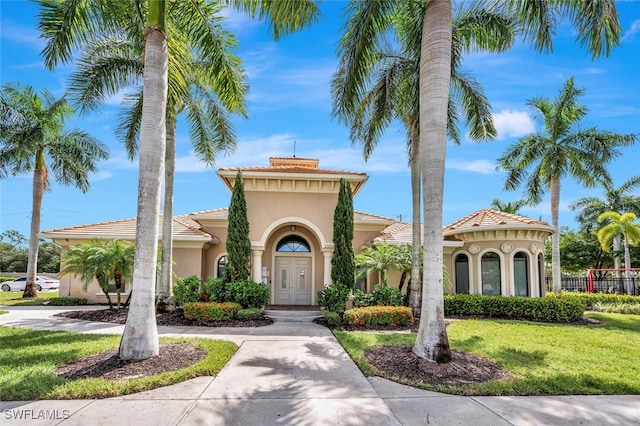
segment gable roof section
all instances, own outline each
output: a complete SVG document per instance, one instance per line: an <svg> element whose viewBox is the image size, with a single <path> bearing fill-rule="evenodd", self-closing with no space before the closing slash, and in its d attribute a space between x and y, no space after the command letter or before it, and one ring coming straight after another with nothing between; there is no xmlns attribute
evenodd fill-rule
<svg viewBox="0 0 640 426"><path fill-rule="evenodd" d="M83 239L110 239L135 240L136 226L136 218L127 219L56 229L41 232L40 236L45 238L58 239L64 238ZM198 223L185 215L173 217L173 239L176 241L199 241L206 242L218 239L203 231ZM159 235L161 235L162 223L162 215L160 215L159 226Z"/></svg>
<svg viewBox="0 0 640 426"><path fill-rule="evenodd" d="M512 228L515 229L541 229L549 231L553 231L553 227L545 222L522 216L485 208L472 213L444 227L443 232L445 236L466 232L480 230L488 230Z"/></svg>

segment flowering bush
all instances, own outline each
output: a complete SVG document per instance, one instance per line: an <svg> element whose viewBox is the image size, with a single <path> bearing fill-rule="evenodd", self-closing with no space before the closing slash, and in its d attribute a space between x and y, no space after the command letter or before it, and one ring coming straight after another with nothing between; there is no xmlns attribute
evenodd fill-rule
<svg viewBox="0 0 640 426"><path fill-rule="evenodd" d="M351 326L389 325L390 326L412 326L414 319L411 308L402 306L372 306L346 310L343 317L344 324Z"/></svg>
<svg viewBox="0 0 640 426"><path fill-rule="evenodd" d="M185 303L183 306L183 313L184 317L191 320L203 322L212 321L224 321L234 319L241 307L238 303L226 302L222 303L210 302L196 302L194 303Z"/></svg>

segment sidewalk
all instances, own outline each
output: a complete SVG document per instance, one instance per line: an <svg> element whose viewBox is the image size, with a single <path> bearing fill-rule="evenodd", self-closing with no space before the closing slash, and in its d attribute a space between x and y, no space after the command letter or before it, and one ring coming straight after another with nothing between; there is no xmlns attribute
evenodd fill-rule
<svg viewBox="0 0 640 426"><path fill-rule="evenodd" d="M486 397L468 397L448 395L416 389L375 377L365 378L327 328L311 323L276 323L270 326L249 329L219 328L158 327L161 335L210 337L234 341L240 348L217 377L200 377L176 385L127 396L98 400L56 400L52 401L0 402L0 425L291 425L522 425L640 425L640 396ZM4 307L11 312L0 316L0 325L96 333L121 333L123 326L110 324L90 323L51 316L64 309L49 307Z"/></svg>

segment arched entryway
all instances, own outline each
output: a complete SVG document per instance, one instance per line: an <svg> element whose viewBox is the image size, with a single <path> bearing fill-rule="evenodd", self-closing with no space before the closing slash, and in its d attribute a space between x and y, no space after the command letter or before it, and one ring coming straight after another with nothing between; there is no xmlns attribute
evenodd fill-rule
<svg viewBox="0 0 640 426"><path fill-rule="evenodd" d="M311 246L306 239L299 235L291 234L281 238L276 245L275 250L273 292L273 303L277 305L308 305L312 304L313 279L313 256Z"/></svg>

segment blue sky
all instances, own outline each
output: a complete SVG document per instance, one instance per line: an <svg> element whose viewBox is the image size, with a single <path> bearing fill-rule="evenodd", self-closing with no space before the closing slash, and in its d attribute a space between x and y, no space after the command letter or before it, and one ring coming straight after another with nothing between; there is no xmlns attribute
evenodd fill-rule
<svg viewBox="0 0 640 426"><path fill-rule="evenodd" d="M291 156L296 141L296 156L318 158L322 168L367 172L370 179L353 203L357 210L410 221L411 211L409 173L406 157L404 131L397 123L387 131L369 161L364 163L359 147L350 145L348 129L331 117L330 77L337 67L336 48L343 22L344 1L329 1L322 4L323 18L312 28L273 42L263 26L243 15L229 14L225 27L237 34L240 46L237 53L244 62L250 83L248 120L235 120L238 148L235 154L217 159L216 167L241 166L266 166L270 156ZM568 24L561 24L554 39L554 54L541 55L522 43L501 55L479 53L466 56L463 64L483 85L491 103L499 136L495 141L479 144L465 142L460 146L448 145L444 201L444 223L448 224L478 209L489 206L494 197L509 202L523 197L521 191L503 192L505 172L495 172L495 162L508 145L538 128L525 101L536 96L554 97L567 79L573 75L577 86L587 88L581 101L591 110L582 124L623 133L640 133L640 1L618 2L618 9L624 34L621 45L607 58L594 61L575 40L575 34ZM114 131L121 96L115 96L98 112L69 120L68 126L87 130L108 146L111 156L91 178L91 190L85 194L74 188L52 184L52 191L44 194L41 230L136 217L137 163L128 162L122 146L115 140ZM40 54L42 47L35 24L36 6L30 2L0 0L0 80L2 84L17 81L63 95L72 65L64 66L51 73L44 67ZM215 173L194 158L186 127L178 123L174 213L179 214L229 206L230 194ZM28 236L31 207L31 175L24 175L0 180L0 232L13 228ZM584 188L566 179L561 186L560 223L575 228L575 213L568 209L569 204L582 196L602 196L602 190ZM623 155L610 165L615 186L638 174L639 146L625 148ZM521 209L521 214L551 222L548 195L540 205Z"/></svg>

